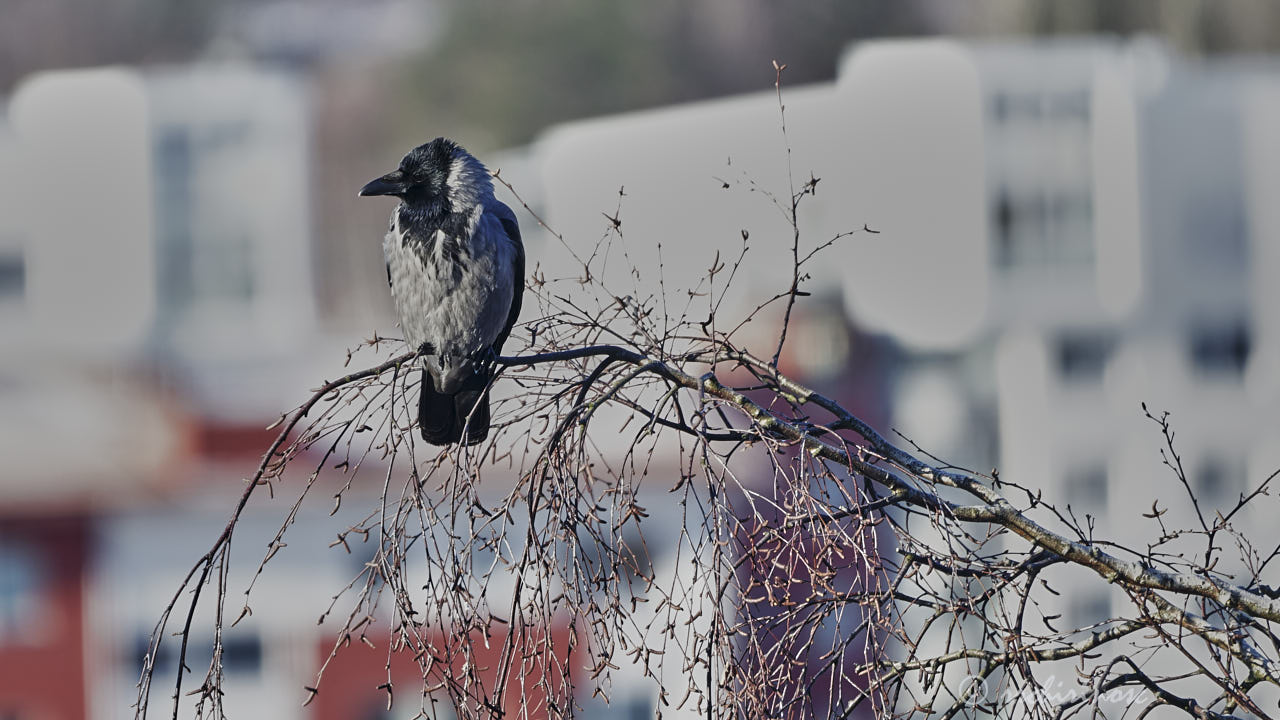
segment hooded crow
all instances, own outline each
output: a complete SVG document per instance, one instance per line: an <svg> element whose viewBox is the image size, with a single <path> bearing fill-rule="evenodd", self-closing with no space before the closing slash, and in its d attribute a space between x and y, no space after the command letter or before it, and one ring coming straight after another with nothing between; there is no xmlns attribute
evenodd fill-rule
<svg viewBox="0 0 1280 720"><path fill-rule="evenodd" d="M401 200L391 215L390 228L383 241L388 280L406 343L419 353L423 368L418 423L424 441L436 445L480 443L487 435L490 426L489 391L495 360L519 315L524 284L524 252L516 217L509 207L494 197L489 172L476 158L448 138L437 138L408 152L397 169L368 183L358 192L362 196L389 195Z"/></svg>

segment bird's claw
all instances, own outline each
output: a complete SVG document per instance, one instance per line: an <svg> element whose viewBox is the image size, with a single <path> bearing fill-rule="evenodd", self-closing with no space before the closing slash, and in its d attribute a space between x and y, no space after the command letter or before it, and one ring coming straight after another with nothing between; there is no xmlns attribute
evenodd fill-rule
<svg viewBox="0 0 1280 720"><path fill-rule="evenodd" d="M499 356L492 346L473 353L470 358L475 373L479 374L483 373L488 374L497 363Z"/></svg>

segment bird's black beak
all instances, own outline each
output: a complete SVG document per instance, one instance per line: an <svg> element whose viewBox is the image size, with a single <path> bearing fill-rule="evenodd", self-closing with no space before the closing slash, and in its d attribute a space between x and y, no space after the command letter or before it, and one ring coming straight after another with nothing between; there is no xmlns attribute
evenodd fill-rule
<svg viewBox="0 0 1280 720"><path fill-rule="evenodd" d="M371 181L359 190L359 196L380 196L384 195L395 196L402 196L407 192L411 184L409 180L402 171L397 170Z"/></svg>

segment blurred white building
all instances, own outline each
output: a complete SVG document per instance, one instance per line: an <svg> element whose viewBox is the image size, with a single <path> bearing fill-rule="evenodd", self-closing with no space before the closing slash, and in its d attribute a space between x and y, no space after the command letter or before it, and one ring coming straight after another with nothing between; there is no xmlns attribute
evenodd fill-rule
<svg viewBox="0 0 1280 720"><path fill-rule="evenodd" d="M261 456L263 426L304 397L317 378L341 365L342 353L322 336L316 322L309 202L310 109L305 84L295 75L221 64L143 71L114 67L34 75L17 88L0 120L0 321L0 455L6 462L0 485L0 668L8 680L0 690L0 713L55 718L126 716L136 678L137 638L154 619L174 576L213 536L167 527L165 536L131 542L149 528L146 511L174 496L237 493L245 468L210 470L222 455ZM278 695L269 702L260 696L280 678L263 672L253 704L296 704ZM202 511L166 514L179 529L197 527ZM45 676L76 677L59 693L41 687ZM252 648L256 635L236 647Z"/></svg>
<svg viewBox="0 0 1280 720"><path fill-rule="evenodd" d="M782 91L794 177L822 179L800 217L807 248L866 223L881 235L849 237L828 251L806 287L819 295L838 293L856 326L890 337L902 349L889 379L891 425L944 459L1041 490L1049 501L1095 518L1098 534L1141 549L1161 534L1154 521L1141 518L1157 500L1170 527L1199 526L1180 482L1161 462L1159 429L1141 410L1170 411L1189 480L1205 508L1227 507L1279 467L1277 402L1280 398L1280 296L1272 279L1280 265L1280 87L1273 60L1184 62L1155 41L1084 38L1009 42L888 41L859 44L846 55L835 83ZM589 248L620 209L629 260L680 288L697 284L715 257L737 257L744 228L753 240L743 287L728 307L786 289L790 230L765 193L786 199L788 187L778 99L770 93L569 124L549 131L516 165L521 179L537 188L545 218L571 242ZM1129 602L1098 582L1075 585L1057 608L1073 626L1105 620ZM1257 507L1234 523L1262 547L1280 543L1280 534ZM573 260L554 242L537 255L550 274L572 272ZM795 349L800 356L824 351L815 345Z"/></svg>
<svg viewBox="0 0 1280 720"><path fill-rule="evenodd" d="M0 253L8 326L0 351L0 363L122 369L141 362L180 373L196 394L201 413L232 418L271 416L306 383L280 381L293 375L317 333L310 234L309 107L304 84L296 76L234 66L199 66L142 73L121 68L39 74L21 85L10 102L15 184Z"/></svg>
<svg viewBox="0 0 1280 720"><path fill-rule="evenodd" d="M858 278L851 279L850 306L909 348L898 376L894 425L934 453L980 472L997 467L1002 477L1038 491L1102 537L1141 551L1164 534L1156 520L1142 517L1158 503L1169 528L1199 528L1194 508L1177 476L1162 464L1160 428L1142 413L1143 401L1156 415L1169 410L1189 483L1210 521L1279 467L1275 346L1279 324L1269 276L1279 270L1280 235L1272 200L1280 191L1276 168L1280 132L1274 116L1280 88L1264 62L1185 62L1149 42L1077 41L961 45L955 57L906 83L891 75L892 93L851 99L851 106L890 116L908 114L920 96L933 96L957 59L969 67L973 81L964 91L977 98L981 128L967 142L982 149L980 165L966 168L967 182L982 188L980 220L931 236L913 236L914 258L863 260L885 275L872 298ZM1129 600L1102 583L1060 569L1042 576L1063 594L1043 601L1043 613L1061 612L1066 627L1083 627L1130 611ZM897 53L903 63L939 56L935 43L892 43L853 49L842 68L842 85L885 69L876 56ZM955 272L939 287L912 283L915 267L952 242L986 261L979 272ZM958 320L970 333L926 347L933 315L952 313L953 294L987 298ZM1233 525L1261 547L1275 546L1280 534L1257 504ZM949 198L899 187L923 213ZM880 163L906 162L924 173L936 157L895 158L878 153ZM878 139L860 135L851 140L877 154ZM922 303L916 315L897 311L911 303ZM1218 564L1222 573L1241 569L1238 562ZM1190 538L1179 549L1200 550Z"/></svg>
<svg viewBox="0 0 1280 720"><path fill-rule="evenodd" d="M896 424L936 453L981 471L997 466L1004 477L1045 491L1045 496L1099 518L1099 533L1136 543L1157 529L1136 521L1156 497L1173 511L1165 522L1190 523L1195 519L1176 479L1160 465L1158 428L1141 414L1143 400L1156 412L1171 411L1192 484L1212 506L1222 506L1274 470L1277 423L1265 410L1276 403L1277 365L1259 360L1274 356L1275 302L1266 302L1280 238L1274 220L1276 130L1265 114L1280 98L1280 85L1255 67L1229 61L1194 65L1169 56L1156 44L1084 40L964 46L957 51L971 69L982 128L968 142L982 149L981 163L967 181L983 188L981 220L936 236L907 238L920 252L911 262L862 261L889 277L877 297L861 297L857 277L850 281L852 311L871 307L874 322L906 344L926 335L931 303L946 314L954 293L988 298L960 323L973 330L946 346L910 351L898 384L908 399L919 381L934 390L910 403L895 403ZM915 264L928 263L935 247L958 242L986 263L979 273L953 273L943 287L923 288L912 282ZM858 75L881 71L875 56L889 52L922 61L938 50L929 42L855 48L844 65L841 84L858 85ZM914 97L941 91L934 82L895 83L895 98L853 99L851 105L890 115L911 109ZM987 452L968 427L979 418L995 418L996 442ZM935 413L949 383L950 393L966 398L967 411ZM879 156L881 163L905 162L924 171L936 158ZM947 199L916 192L911 199L922 212ZM1077 596L1070 601L1092 610L1106 607L1108 599ZM898 303L925 303L919 315L893 314ZM856 137L851 142L876 148L876 138ZM1258 527L1258 538L1276 535L1268 527ZM939 64L937 75L955 71Z"/></svg>

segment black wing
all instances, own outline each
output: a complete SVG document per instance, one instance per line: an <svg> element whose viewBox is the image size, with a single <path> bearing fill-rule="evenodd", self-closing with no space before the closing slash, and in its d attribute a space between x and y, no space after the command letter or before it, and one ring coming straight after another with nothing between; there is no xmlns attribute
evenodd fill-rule
<svg viewBox="0 0 1280 720"><path fill-rule="evenodd" d="M507 205L496 201L494 211L508 237L515 247L513 289L512 304L504 326L492 346L494 354L500 354L501 350L520 314L525 283L525 253L519 228L515 215Z"/></svg>

